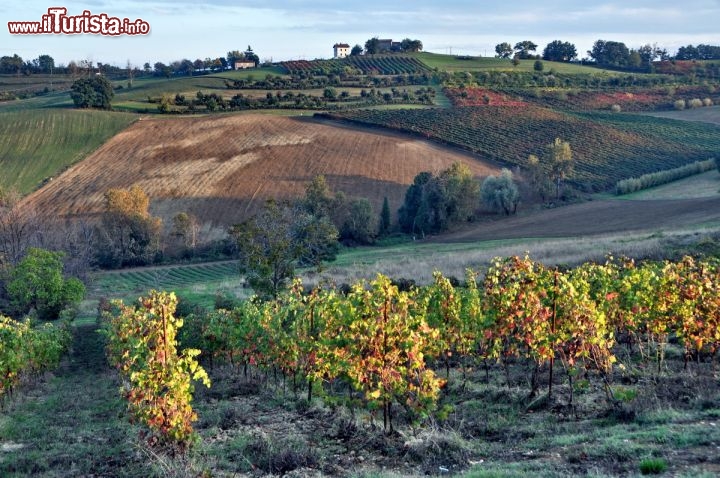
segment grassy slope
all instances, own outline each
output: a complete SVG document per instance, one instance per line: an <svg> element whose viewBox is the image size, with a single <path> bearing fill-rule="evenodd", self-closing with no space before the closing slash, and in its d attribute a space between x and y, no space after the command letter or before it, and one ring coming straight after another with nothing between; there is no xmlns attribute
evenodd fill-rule
<svg viewBox="0 0 720 478"><path fill-rule="evenodd" d="M82 159L110 138L129 125L135 118L131 115L120 113L55 109L33 109L9 111L0 108L0 167L2 171L0 178L0 187L17 189L21 193L31 192L45 179L56 175L68 166Z"/></svg>
<svg viewBox="0 0 720 478"><path fill-rule="evenodd" d="M195 265L141 268L103 273L98 275L90 292L91 297L105 297L118 298L130 303L151 289L172 290L181 298L206 307L212 307L215 295L220 291L226 291L242 297L248 296L251 290L242 288L242 282L238 273L236 262L230 261Z"/></svg>
<svg viewBox="0 0 720 478"><path fill-rule="evenodd" d="M206 75L165 78L150 77L135 80L132 88L127 88L127 82L114 82L115 89L122 84L124 88L116 91L114 102L147 100L148 96L156 97L166 93L173 95L177 93L196 92L200 90L207 91L220 89L225 90L225 80L232 81L251 77L257 80L264 79L266 75L283 75L282 68L261 68L253 70L231 71Z"/></svg>
<svg viewBox="0 0 720 478"><path fill-rule="evenodd" d="M646 113L652 117L653 116L681 120L690 121L705 122L720 125L720 106L714 106L710 107L707 107L677 111L667 111Z"/></svg>
<svg viewBox="0 0 720 478"><path fill-rule="evenodd" d="M63 75L35 74L27 76L23 75L19 76L15 75L2 74L0 77L0 92L11 92L15 93L32 92L41 92L46 88L49 90L55 90L68 88L72 82L70 75Z"/></svg>
<svg viewBox="0 0 720 478"><path fill-rule="evenodd" d="M96 330L97 326L93 324L75 329L73 349L66 362L53 374L49 374L46 380L25 386L24 393L8 405L0 416L0 443L16 450L0 452L0 476L9 477L42 476L50 477L73 476L153 476L137 438L137 430L128 423L123 402L118 392L120 385L116 375L105 362L103 344Z"/></svg>
<svg viewBox="0 0 720 478"><path fill-rule="evenodd" d="M436 68L441 71L472 71L495 70L530 71L534 71L534 66L535 60L521 60L519 66L514 66L510 60L500 59L488 57L473 57L472 59L464 60L458 59L458 56L423 52L415 54L419 60L420 60L431 68ZM598 74L616 74L610 71L584 65L558 62L543 61L545 71L553 70L559 73L577 74L581 73Z"/></svg>

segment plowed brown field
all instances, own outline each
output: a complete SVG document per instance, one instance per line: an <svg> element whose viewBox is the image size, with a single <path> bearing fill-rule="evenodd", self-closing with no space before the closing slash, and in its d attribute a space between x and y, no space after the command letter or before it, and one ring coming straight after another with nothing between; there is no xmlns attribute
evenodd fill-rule
<svg viewBox="0 0 720 478"><path fill-rule="evenodd" d="M27 198L24 203L42 215L94 217L103 209L103 193L111 188L127 188L135 184L143 188L151 198L151 209L168 223L173 215L182 211L193 213L204 223L222 227L240 221L256 211L269 198L288 198L302 195L306 185L315 175L324 174L332 190L343 191L349 196L368 197L378 212L386 195L393 211L400 207L406 188L420 171L438 172L458 160L467 164L478 177L498 172L497 165L482 162L466 154L402 135L328 124L306 118L293 118L262 115L237 115L193 118L153 119L139 121L111 139L90 156Z"/></svg>

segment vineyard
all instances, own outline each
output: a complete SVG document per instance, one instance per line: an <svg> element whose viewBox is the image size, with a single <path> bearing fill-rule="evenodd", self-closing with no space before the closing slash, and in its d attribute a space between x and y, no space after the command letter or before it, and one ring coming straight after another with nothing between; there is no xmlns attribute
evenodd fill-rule
<svg viewBox="0 0 720 478"><path fill-rule="evenodd" d="M526 102L518 98L513 98L500 92L483 88L445 88L444 91L451 101L453 105L457 107L472 106L515 106L520 107L527 106Z"/></svg>
<svg viewBox="0 0 720 478"><path fill-rule="evenodd" d="M176 289L192 284L223 281L237 276L237 264L233 262L221 262L196 265L167 267L165 268L137 269L108 273L102 276L102 282L101 286L104 290L111 291L123 295L127 292L157 288L161 283L164 288Z"/></svg>
<svg viewBox="0 0 720 478"><path fill-rule="evenodd" d="M0 315L0 403L5 396L12 393L22 380L29 377L57 367L70 342L70 335L67 329L48 324L38 327L32 327L29 320L21 322Z"/></svg>
<svg viewBox="0 0 720 478"><path fill-rule="evenodd" d="M129 377L135 377L126 390L131 408L153 431L152 442L189 445L195 413L190 407L188 376L206 378L202 369L189 363L196 351L176 355L174 335L182 325L181 346L201 349L200 359L214 368L226 362L233 377L217 374L212 387L226 387L222 380L242 381L283 394L301 395L307 404L321 399L340 415L343 408L366 416L386 432L386 447L393 447L394 429L419 431L429 422L452 428L469 440L482 436L491 443L508 417L494 416L498 425L469 425L455 394L484 387L491 391L501 383L507 400L515 392L531 412L565 419L590 415L632 418L647 387L657 391L679 377L689 383L712 384L720 342L720 264L715 260L698 261L687 257L677 262L636 262L610 259L604 264L587 263L573 269L550 268L526 258L494 259L483 277L469 270L463 285L436 272L433 284L419 288L393 282L381 275L369 283L359 282L344 288L320 287L308 292L297 281L291 290L271 302L246 301L233 310L218 310L175 320L173 297L154 293L133 308L114 304L107 314L110 359ZM291 462L252 463L267 472L287 472L298 466L323 466L301 456ZM635 462L636 450L616 462L604 463L600 470L628 473ZM171 403L154 399L156 390L169 390L177 387L179 404L159 412ZM442 454L457 472L469 465L469 448L450 458ZM428 473L437 449L415 458ZM566 476L584 469L568 455ZM654 456L669 459L674 455L660 447ZM698 447L712 446L706 439ZM180 412L177 421L168 418Z"/></svg>
<svg viewBox="0 0 720 478"><path fill-rule="evenodd" d="M618 405L612 378L639 367L661 374L666 371L665 352L671 339L682 345L686 369L691 361L707 373L707 360L713 363L720 344L720 264L716 261L696 261L688 257L679 262L635 264L632 260L610 260L604 264L588 263L567 271L546 267L527 258L496 259L479 285L476 272L468 271L464 287L457 286L437 272L432 286L401 289L381 274L369 284L358 282L344 291L319 288L306 295L298 281L290 292L273 301L259 304L249 300L233 311L219 310L191 325L202 330L194 337L205 358L223 359L242 365L280 371L295 389L303 382L309 401L314 393L333 395L331 390L345 390L341 383L358 392L357 398L370 410L382 410L385 430L392 429L393 401L398 400L413 420L421 419L434 410L451 368L462 371L477 364L531 362L530 396L539 392L539 370L548 374L546 385L551 396L554 383L553 364L557 359L570 384L568 402L572 404L573 380L594 380L605 392L610 404ZM618 343L631 344L629 351L619 347ZM436 370L443 369L445 378L437 377Z"/></svg>
<svg viewBox="0 0 720 478"><path fill-rule="evenodd" d="M306 72L317 75L323 75L335 73L343 73L348 68L358 71L365 75L388 75L415 74L429 72L430 70L424 63L413 57L393 55L373 55L371 56L352 56L342 59L320 60L309 61L305 60L287 61L278 63L290 74L300 74Z"/></svg>
<svg viewBox="0 0 720 478"><path fill-rule="evenodd" d="M578 111L591 111L604 110L609 111L614 106L621 111L641 111L672 110L676 101L682 100L688 104L694 99L704 101L710 105L720 103L720 93L712 86L678 86L658 88L636 88L630 87L624 88L606 89L602 91L586 91L575 89L539 89L535 91L508 89L506 94L522 96L528 102L551 108Z"/></svg>
<svg viewBox="0 0 720 478"><path fill-rule="evenodd" d="M571 144L576 169L570 179L575 185L590 190L602 190L611 187L619 180L661 170L670 169L692 162L714 157L720 150L720 135L717 126L676 121L633 115L618 115L610 113L565 113L535 106L489 106L455 108L451 110L436 109L397 111L364 110L332 113L331 117L366 124L371 124L414 133L424 138L460 147L502 164L524 167L530 153L543 157L545 146L559 136Z"/></svg>
<svg viewBox="0 0 720 478"><path fill-rule="evenodd" d="M134 417L155 432L148 439L151 444L165 445L169 443L185 448L197 439L191 424L198 419L192 408L191 403L194 387L193 381L201 381L205 386L210 387L210 381L204 369L198 365L195 357L200 354L199 350L186 348L180 354L177 349L176 333L182 326L182 320L174 317L177 301L174 294L152 292L148 299L142 299L137 306L126 306L119 300L110 306L118 311L108 322L106 333L108 340L107 349L110 363L118 369L126 381L123 394Z"/></svg>
<svg viewBox="0 0 720 478"><path fill-rule="evenodd" d="M675 101L682 100L687 104L694 99L703 101L708 106L720 102L720 95L714 86L685 86L644 88L631 86L625 87L608 87L592 90L577 88L516 88L500 86L496 88L472 87L459 87L445 88L445 92L455 106L521 106L532 104L552 109L578 111L586 111L611 110L614 106L617 111L649 111L673 109Z"/></svg>
<svg viewBox="0 0 720 478"><path fill-rule="evenodd" d="M107 294L111 293L114 298L133 299L148 290L153 289L166 289L175 291L184 299L193 299L194 303L205 306L211 306L217 293L221 290L228 287L235 289L241 287L237 262L226 262L126 270L106 273L99 277L93 289L96 294Z"/></svg>

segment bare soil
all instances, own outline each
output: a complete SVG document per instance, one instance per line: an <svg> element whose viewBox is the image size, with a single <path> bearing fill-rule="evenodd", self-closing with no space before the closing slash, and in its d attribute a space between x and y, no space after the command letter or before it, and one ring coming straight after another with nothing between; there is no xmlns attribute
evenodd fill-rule
<svg viewBox="0 0 720 478"><path fill-rule="evenodd" d="M343 191L348 195L368 198L379 212L384 197L388 198L392 210L397 210L401 204L406 188L420 171L441 171L457 161L467 164L477 177L497 173L499 167L478 160L470 155L400 134L337 126L308 119L257 115L222 116L169 119L143 119L114 137L89 157L25 199L25 205L34 208L40 215L92 217L103 211L103 193L112 188L128 188L136 183L150 195L153 213L160 216L168 223L174 214L183 211L192 213L204 222L224 226L243 220L253 213L269 198L283 199L300 196L313 177L324 174L332 190Z"/></svg>
<svg viewBox="0 0 720 478"><path fill-rule="evenodd" d="M467 242L500 239L554 237L574 237L647 230L654 231L679 227L720 221L720 196L715 197L669 200L598 200L535 212L508 218L498 216L498 219L473 225L458 231L445 234L434 239L443 242Z"/></svg>

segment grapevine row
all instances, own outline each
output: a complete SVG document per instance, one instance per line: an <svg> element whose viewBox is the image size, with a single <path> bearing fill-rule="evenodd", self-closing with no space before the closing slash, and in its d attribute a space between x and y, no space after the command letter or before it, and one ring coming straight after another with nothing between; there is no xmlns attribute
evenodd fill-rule
<svg viewBox="0 0 720 478"><path fill-rule="evenodd" d="M0 398L12 393L24 376L35 374L57 367L62 356L69 346L71 337L68 329L50 324L45 324L39 327L32 327L29 319L21 322L0 315Z"/></svg>
<svg viewBox="0 0 720 478"><path fill-rule="evenodd" d="M304 71L321 73L326 72L342 72L344 68L349 67L358 69L364 74L379 74L383 75L402 74L410 74L428 72L429 68L423 63L416 58L397 56L387 56L357 57L353 56L344 59L316 60L311 61L303 60L288 61L279 63L290 74L296 74Z"/></svg>
<svg viewBox="0 0 720 478"><path fill-rule="evenodd" d="M506 370L509 363L520 360L533 364L531 396L540 388L538 370L549 371L548 392L552 394L554 364L558 362L570 383L579 376L598 379L613 404L612 374L618 368L619 342L630 344L639 351L646 365L656 363L659 372L663 370L665 347L672 335L683 345L687 360L705 353L714 356L720 344L720 268L717 261L696 261L688 257L679 262L637 264L629 260L585 265L566 271L550 268L526 258L495 259L481 284L472 270L467 273L465 287L456 287L438 272L432 285L401 292L388 278L381 275L368 284L357 282L346 295L333 288L317 288L305 296L299 282L286 294L269 303L246 302L232 311L222 310L211 313L201 328L202 349L216 359L221 357L238 364L281 373L295 390L304 382L309 400L314 392L332 396L332 390L348 388L359 394L359 402L371 410L382 410L386 428L392 428L393 404L399 404L415 419L423 418L434 409L445 381L433 371L442 366L450 379L450 367L460 367L464 373L467 365L497 362Z"/></svg>
<svg viewBox="0 0 720 478"><path fill-rule="evenodd" d="M201 351L187 348L178 354L176 334L184 322L174 316L177 300L175 295L151 291L149 297L140 299L136 306L126 306L120 301L113 301L109 310L105 312L107 344L107 353L110 363L119 370L124 379L123 394L128 401L129 408L134 418L146 425L152 432L148 440L151 444L188 446L197 438L191 425L198 418L191 405L192 395L194 389L193 381L200 381L209 388L210 381L205 371L195 360Z"/></svg>

